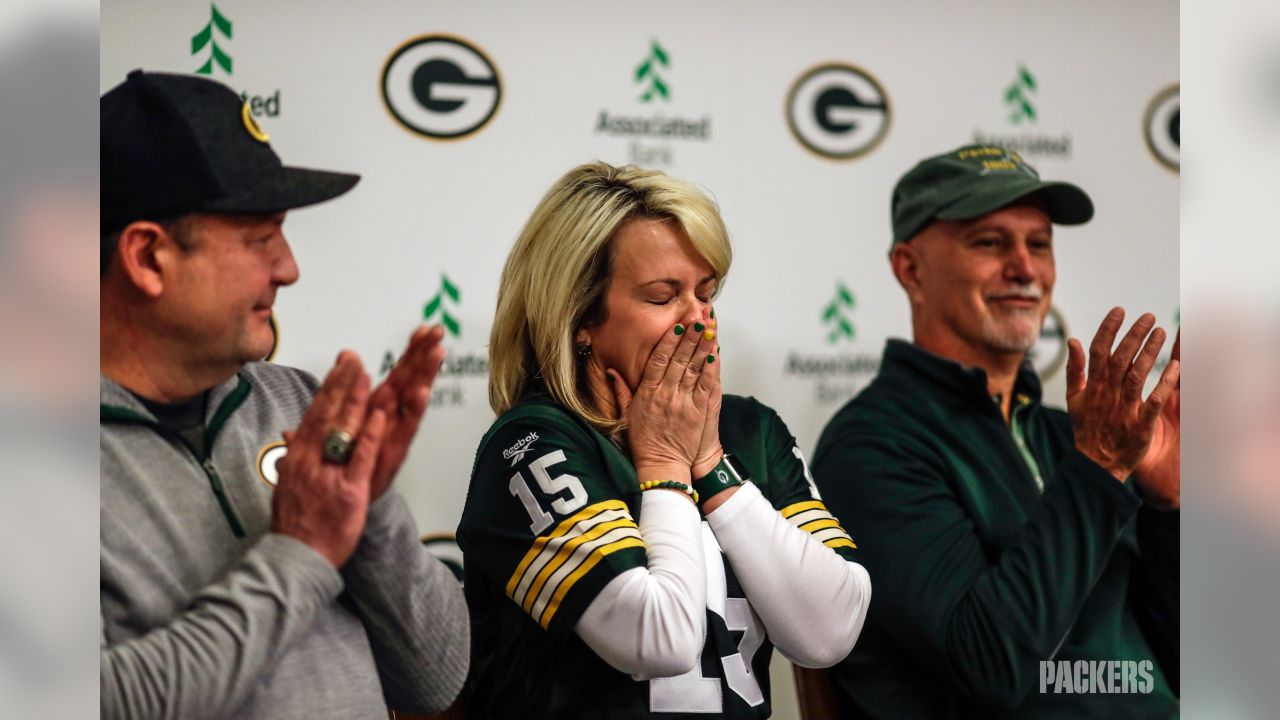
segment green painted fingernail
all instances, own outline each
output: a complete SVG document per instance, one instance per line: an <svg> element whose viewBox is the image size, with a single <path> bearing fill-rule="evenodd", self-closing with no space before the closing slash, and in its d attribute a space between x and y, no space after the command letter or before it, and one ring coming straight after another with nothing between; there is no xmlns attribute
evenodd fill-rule
<svg viewBox="0 0 1280 720"><path fill-rule="evenodd" d="M677 324L674 329L674 333L678 336L683 335L685 331L685 327L681 324Z"/></svg>
<svg viewBox="0 0 1280 720"><path fill-rule="evenodd" d="M701 323L695 323L694 326L695 332L701 332L703 331L705 326Z"/></svg>
<svg viewBox="0 0 1280 720"><path fill-rule="evenodd" d="M715 318L715 312L713 308L710 312L710 318L713 319Z"/></svg>
<svg viewBox="0 0 1280 720"><path fill-rule="evenodd" d="M713 364L715 361L715 356L712 354L708 354L706 362L708 363L706 364Z"/></svg>

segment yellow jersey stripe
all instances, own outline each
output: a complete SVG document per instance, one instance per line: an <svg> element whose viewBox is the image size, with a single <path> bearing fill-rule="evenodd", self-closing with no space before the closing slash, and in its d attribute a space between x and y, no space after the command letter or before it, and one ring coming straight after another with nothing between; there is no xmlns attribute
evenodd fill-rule
<svg viewBox="0 0 1280 720"><path fill-rule="evenodd" d="M539 618L545 611L558 585L589 559L596 550L627 538L642 540L636 528L617 528L590 543L580 546L569 560L561 565L553 575L546 582L528 612L532 618Z"/></svg>
<svg viewBox="0 0 1280 720"><path fill-rule="evenodd" d="M781 513L784 517L789 518L793 515L806 510L818 509L826 512L825 505L820 501L814 500L793 504L782 509Z"/></svg>
<svg viewBox="0 0 1280 720"><path fill-rule="evenodd" d="M554 553L538 572L524 596L522 606L527 612L531 608L547 579L567 560L579 546L594 540L616 528L623 527L635 528L635 523L629 518L620 518L597 524L584 532L565 541L557 547L548 545L548 552L554 548Z"/></svg>
<svg viewBox="0 0 1280 720"><path fill-rule="evenodd" d="M562 544L580 535L591 527L600 523L622 518L630 519L630 515L625 509L607 508L580 520L575 524L566 528L567 532L554 537L549 536L544 543L535 542L540 548L540 552L533 556L532 562L525 566L513 592L508 594L513 597L523 597L543 565L551 559ZM557 528L557 532L561 532L562 528Z"/></svg>
<svg viewBox="0 0 1280 720"><path fill-rule="evenodd" d="M623 520L634 528L634 522L625 510L609 509L581 521L566 534L552 540L544 546L541 552L526 569L520 581L511 597L518 599L517 602L522 602L539 575L547 564L553 561L560 550L565 544L573 541L594 527L603 523Z"/></svg>
<svg viewBox="0 0 1280 720"><path fill-rule="evenodd" d="M610 500L588 506L562 521L550 534L536 539L531 547L517 567L507 585L507 594L511 595L528 567L550 541L567 533L579 522L592 517L601 512L612 509L626 511L626 505L620 500Z"/></svg>
<svg viewBox="0 0 1280 720"><path fill-rule="evenodd" d="M787 506L781 512L787 519L801 529L807 532L828 547L857 547L835 517L829 513L821 501L808 501Z"/></svg>
<svg viewBox="0 0 1280 720"><path fill-rule="evenodd" d="M571 574L556 589L542 616L537 620L542 627L547 628L558 609L564 597L575 584L606 556L613 553L626 548L637 547L644 548L644 543L642 539L628 537L604 546L596 550Z"/></svg>

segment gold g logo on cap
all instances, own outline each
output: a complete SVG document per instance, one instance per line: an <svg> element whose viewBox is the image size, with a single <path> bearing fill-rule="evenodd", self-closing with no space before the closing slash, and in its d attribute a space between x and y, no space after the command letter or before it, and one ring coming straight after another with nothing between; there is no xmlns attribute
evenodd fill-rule
<svg viewBox="0 0 1280 720"><path fill-rule="evenodd" d="M253 117L248 102L242 106L242 120L246 129L253 138L263 143L268 143L269 137L261 128Z"/></svg>

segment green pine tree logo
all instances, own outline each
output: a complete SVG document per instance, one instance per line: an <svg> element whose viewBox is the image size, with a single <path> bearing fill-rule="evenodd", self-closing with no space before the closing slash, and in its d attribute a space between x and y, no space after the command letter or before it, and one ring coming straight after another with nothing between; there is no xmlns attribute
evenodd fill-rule
<svg viewBox="0 0 1280 720"><path fill-rule="evenodd" d="M442 273L440 290L426 303L423 312L423 318L427 321L432 321L438 317L438 321L445 327L449 334L455 337L460 337L460 323L455 315L451 313L450 307L455 306L460 302L460 291L450 280L447 275Z"/></svg>
<svg viewBox="0 0 1280 720"><path fill-rule="evenodd" d="M1018 70L1018 75L1012 84L1005 91L1005 102L1011 109L1010 122L1016 125L1025 122L1035 122L1037 117L1035 108L1031 102L1030 96L1037 92L1037 84L1035 78L1025 66L1020 64Z"/></svg>
<svg viewBox="0 0 1280 720"><path fill-rule="evenodd" d="M829 344L833 344L843 338L851 342L855 337L855 328L847 313L852 311L856 306L855 297L842 282L837 281L835 296L826 307L822 314L822 323L830 327L827 340Z"/></svg>
<svg viewBox="0 0 1280 720"><path fill-rule="evenodd" d="M210 48L209 59L195 72L204 75L212 75L214 63L228 75L232 75L233 59L218 44L215 34L215 30L228 40L232 39L232 22L220 13L216 5L211 5L211 19L198 33L191 38L191 52L193 56L203 51L206 47Z"/></svg>
<svg viewBox="0 0 1280 720"><path fill-rule="evenodd" d="M635 83L644 86L644 91L640 98L641 102L651 102L656 96L666 101L670 99L670 89L660 75L660 69L665 69L669 67L669 56L657 41L652 40L649 54L635 70Z"/></svg>

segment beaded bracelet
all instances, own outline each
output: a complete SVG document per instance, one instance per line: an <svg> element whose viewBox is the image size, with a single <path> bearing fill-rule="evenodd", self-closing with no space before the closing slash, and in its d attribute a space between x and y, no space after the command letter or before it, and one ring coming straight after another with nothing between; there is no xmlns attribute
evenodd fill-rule
<svg viewBox="0 0 1280 720"><path fill-rule="evenodd" d="M645 491L660 488L678 490L690 496L696 504L699 497L697 492L691 487L685 483L674 481L649 481L640 484L641 491Z"/></svg>

